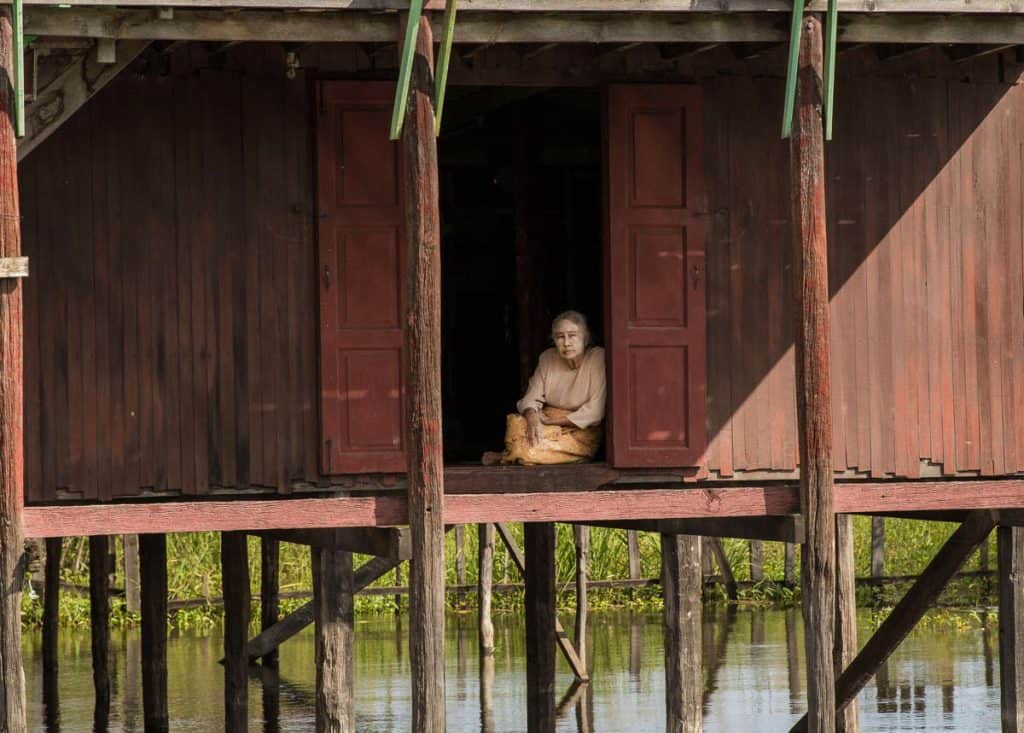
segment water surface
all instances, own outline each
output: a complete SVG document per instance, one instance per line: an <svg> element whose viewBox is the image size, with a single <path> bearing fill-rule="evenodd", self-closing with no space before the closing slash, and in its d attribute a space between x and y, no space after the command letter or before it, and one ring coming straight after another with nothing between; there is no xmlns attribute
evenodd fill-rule
<svg viewBox="0 0 1024 733"><path fill-rule="evenodd" d="M962 624L934 624L912 634L859 697L862 731L999 731L997 617L983 612L965 631ZM705 731L787 731L804 711L806 686L803 663L802 626L799 611L706 609L704 626ZM659 614L592 613L590 625L591 684L567 696L560 708L558 731L631 732L664 730L664 679L661 619ZM523 622L517 615L500 615L495 618L497 648L491 685L481 686L474 615L450 615L447 628L447 711L449 731L525 732L525 651ZM405 731L410 728L407 620L390 616L376 616L357 621L357 726L360 731ZM39 634L25 636L30 725L32 731L90 731L93 727L93 701L88 633L63 632L57 688L47 687L46 705ZM211 635L181 634L170 637L168 652L169 706L172 731L222 731L223 696L220 631ZM308 731L313 729L314 647L311 628L281 647L280 677L262 679L254 668L250 686L250 731ZM142 731L140 647L137 631L113 635L111 655L113 693L108 730L120 732ZM571 693L573 677L559 658L558 689ZM481 714L481 692L492 701L490 710ZM861 635L869 634L870 617L861 617ZM562 621L571 632L571 617Z"/></svg>

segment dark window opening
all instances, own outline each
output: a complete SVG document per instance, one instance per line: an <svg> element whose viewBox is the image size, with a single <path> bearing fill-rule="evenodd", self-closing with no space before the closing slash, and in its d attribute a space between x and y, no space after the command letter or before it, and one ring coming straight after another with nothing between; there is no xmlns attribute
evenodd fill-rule
<svg viewBox="0 0 1024 733"><path fill-rule="evenodd" d="M550 318L569 307L587 315L594 344L603 345L602 224L602 164L600 98L598 90L477 87L449 88L439 149L442 238L442 381L445 460L451 463L477 462L483 451L502 449L506 414L513 412L540 353L549 346Z"/></svg>

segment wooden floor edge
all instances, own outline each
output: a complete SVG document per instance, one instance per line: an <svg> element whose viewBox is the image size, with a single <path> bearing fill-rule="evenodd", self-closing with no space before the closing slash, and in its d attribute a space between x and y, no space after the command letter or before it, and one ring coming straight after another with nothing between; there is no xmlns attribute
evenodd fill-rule
<svg viewBox="0 0 1024 733"><path fill-rule="evenodd" d="M314 498L100 504L69 506L31 506L24 509L25 536L41 537L188 532L391 526L408 524L405 496L393 495L377 497ZM732 488L625 489L575 492L446 495L443 520L450 525L498 522L568 522L660 519L688 519L786 515L800 512L798 490L794 484ZM1024 509L1024 480L945 481L837 484L834 507L840 513L865 513L895 511L918 512L982 509Z"/></svg>

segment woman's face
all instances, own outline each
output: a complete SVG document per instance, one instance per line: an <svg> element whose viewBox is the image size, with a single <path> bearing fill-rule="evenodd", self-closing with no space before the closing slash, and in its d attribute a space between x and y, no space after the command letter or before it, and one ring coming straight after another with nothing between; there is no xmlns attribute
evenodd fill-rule
<svg viewBox="0 0 1024 733"><path fill-rule="evenodd" d="M555 323L552 335L555 345L561 357L568 360L582 357L585 347L583 330L576 324L567 320L562 320Z"/></svg>

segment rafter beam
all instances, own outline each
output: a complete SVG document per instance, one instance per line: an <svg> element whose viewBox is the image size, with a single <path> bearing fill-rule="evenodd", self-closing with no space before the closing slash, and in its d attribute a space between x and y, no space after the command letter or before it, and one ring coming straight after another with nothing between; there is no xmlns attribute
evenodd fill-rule
<svg viewBox="0 0 1024 733"><path fill-rule="evenodd" d="M93 54L88 53L74 61L36 96L26 109L26 135L18 141L18 160L22 160L66 121L101 89L113 79L139 55L149 42L140 40L133 40L120 43L116 61L112 63L98 63Z"/></svg>
<svg viewBox="0 0 1024 733"><path fill-rule="evenodd" d="M804 542L805 535L803 517L797 514L767 517L739 517L724 519L717 518L699 519L673 519L630 521L617 521L586 523L595 526L653 532L672 535L676 534L786 542L799 544Z"/></svg>
<svg viewBox="0 0 1024 733"><path fill-rule="evenodd" d="M369 527L353 528L286 530L272 530L251 533L260 537L298 544L314 546L330 550L342 550L402 561L410 559L411 551L408 528L388 527L373 528Z"/></svg>
<svg viewBox="0 0 1024 733"><path fill-rule="evenodd" d="M690 13L753 12L790 13L793 5L786 0L673 0L474 0L466 5L464 12L510 11L515 12ZM96 6L185 8L284 9L325 9L355 11L400 11L408 9L408 0L70 0L66 5L75 8ZM930 13L1010 14L1024 12L1024 3L1019 0L839 0L838 10L843 13L903 14ZM828 0L813 0L806 5L808 11L825 12ZM425 10L439 11L444 9L444 0L426 0ZM24 0L26 6L53 6L53 0Z"/></svg>

